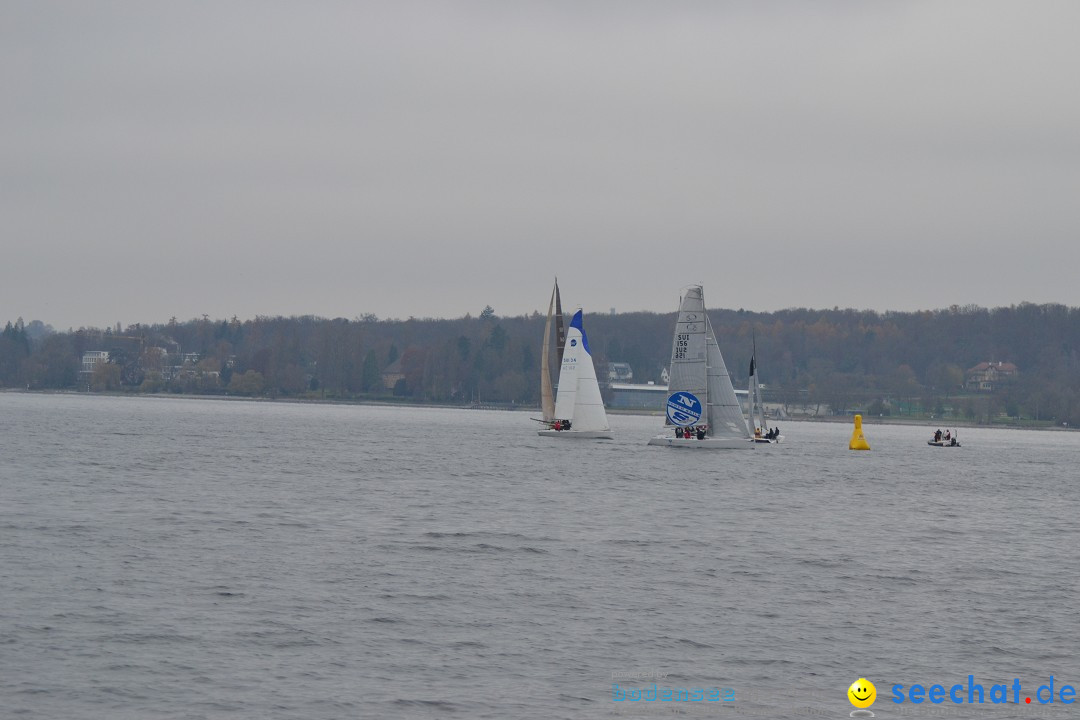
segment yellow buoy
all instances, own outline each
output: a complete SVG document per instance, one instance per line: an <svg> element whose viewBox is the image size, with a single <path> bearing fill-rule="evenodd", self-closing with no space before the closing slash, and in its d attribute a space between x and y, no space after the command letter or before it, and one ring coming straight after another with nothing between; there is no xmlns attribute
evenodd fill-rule
<svg viewBox="0 0 1080 720"><path fill-rule="evenodd" d="M854 430L849 445L849 450L870 450L870 447L864 436L862 428L862 417L858 414L854 416Z"/></svg>

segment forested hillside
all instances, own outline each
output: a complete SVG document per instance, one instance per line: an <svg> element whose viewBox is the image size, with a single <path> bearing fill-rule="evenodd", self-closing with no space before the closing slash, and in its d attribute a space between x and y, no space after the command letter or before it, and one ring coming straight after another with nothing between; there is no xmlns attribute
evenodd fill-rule
<svg viewBox="0 0 1080 720"><path fill-rule="evenodd" d="M538 404L540 352L543 315L503 317L486 307L476 318L381 320L369 315L350 319L261 317L248 321L203 319L54 333L38 323L8 322L0 336L0 386L40 389L229 394L334 398L396 397L421 402ZM795 309L766 313L722 309L709 312L732 376L743 383L755 339L761 377L773 402L820 403L837 411L862 410L885 414L907 405L981 421L1002 414L1073 424L1080 421L1080 310L1059 305L1021 305L991 309L970 306L915 313ZM674 313L586 314L585 325L601 377L606 362L628 362L636 382L657 381L669 359ZM965 371L985 361L1014 363L1020 372L988 394L964 391ZM108 351L108 360L83 373L83 352Z"/></svg>

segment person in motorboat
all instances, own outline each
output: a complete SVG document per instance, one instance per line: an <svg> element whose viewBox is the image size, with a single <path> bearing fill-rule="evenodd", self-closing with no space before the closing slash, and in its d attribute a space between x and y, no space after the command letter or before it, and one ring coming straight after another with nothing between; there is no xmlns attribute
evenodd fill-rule
<svg viewBox="0 0 1080 720"><path fill-rule="evenodd" d="M944 439L947 443L951 438L951 431L948 429L946 429L943 440Z"/></svg>
<svg viewBox="0 0 1080 720"><path fill-rule="evenodd" d="M934 442L936 442L941 441L942 437L942 432L939 428L935 433L933 438Z"/></svg>

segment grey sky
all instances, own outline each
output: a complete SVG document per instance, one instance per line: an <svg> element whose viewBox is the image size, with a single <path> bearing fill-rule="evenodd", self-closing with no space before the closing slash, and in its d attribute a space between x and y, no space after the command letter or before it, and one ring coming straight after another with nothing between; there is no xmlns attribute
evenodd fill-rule
<svg viewBox="0 0 1080 720"><path fill-rule="evenodd" d="M558 273L566 302L592 311L674 310L681 286L702 281L708 306L771 310L795 306L910 310L971 303L993 306L1026 301L1080 303L1080 106L1075 76L1080 64L1080 2L676 2L55 2L9 0L0 8L0 320L36 317L60 328L237 315L456 317L490 304L502 315L545 309L552 276Z"/></svg>

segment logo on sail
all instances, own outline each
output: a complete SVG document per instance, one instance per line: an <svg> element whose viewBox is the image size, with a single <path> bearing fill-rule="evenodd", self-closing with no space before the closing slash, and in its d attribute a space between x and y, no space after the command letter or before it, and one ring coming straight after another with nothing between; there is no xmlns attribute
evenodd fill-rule
<svg viewBox="0 0 1080 720"><path fill-rule="evenodd" d="M687 426L695 424L700 420L702 413L702 404L696 396L689 392L682 391L672 394L667 400L667 418L670 423L679 426Z"/></svg>

